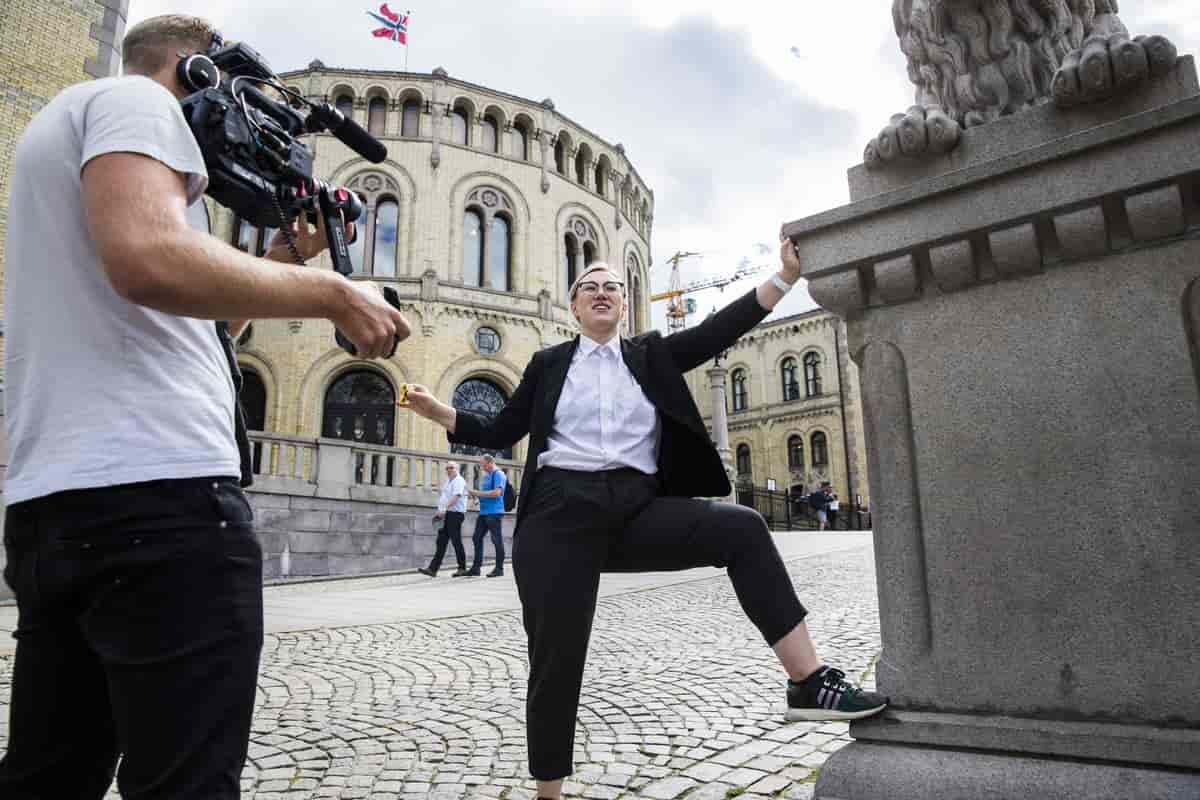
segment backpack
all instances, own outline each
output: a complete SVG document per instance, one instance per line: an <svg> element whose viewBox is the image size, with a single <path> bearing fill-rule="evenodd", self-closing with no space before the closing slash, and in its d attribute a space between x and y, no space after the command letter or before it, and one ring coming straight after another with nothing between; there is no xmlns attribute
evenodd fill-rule
<svg viewBox="0 0 1200 800"><path fill-rule="evenodd" d="M503 505L504 511L508 512L513 511L516 506L517 500L517 494L511 483L506 477L506 482L503 494Z"/></svg>

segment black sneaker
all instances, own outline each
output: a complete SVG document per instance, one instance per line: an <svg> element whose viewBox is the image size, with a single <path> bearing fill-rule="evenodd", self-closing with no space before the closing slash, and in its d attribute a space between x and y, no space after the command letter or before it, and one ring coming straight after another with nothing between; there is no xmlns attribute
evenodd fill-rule
<svg viewBox="0 0 1200 800"><path fill-rule="evenodd" d="M436 571L432 570L427 567L419 567L418 572L431 578L436 577Z"/></svg>
<svg viewBox="0 0 1200 800"><path fill-rule="evenodd" d="M788 681L787 692L788 709L785 714L786 721L833 721L865 718L881 711L887 706L889 699L882 695L853 686L846 680L844 671L829 667L824 667L802 682Z"/></svg>
<svg viewBox="0 0 1200 800"><path fill-rule="evenodd" d="M504 572L502 569L497 568L492 571L488 573L486 577L492 577L503 576Z"/></svg>
<svg viewBox="0 0 1200 800"><path fill-rule="evenodd" d="M466 576L470 574L468 570L464 567L460 567L453 573L452 573L451 577L459 577Z"/></svg>

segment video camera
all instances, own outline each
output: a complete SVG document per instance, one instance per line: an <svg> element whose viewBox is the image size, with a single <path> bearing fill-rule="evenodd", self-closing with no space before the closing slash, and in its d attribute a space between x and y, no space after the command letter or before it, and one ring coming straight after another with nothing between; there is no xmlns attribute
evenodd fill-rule
<svg viewBox="0 0 1200 800"><path fill-rule="evenodd" d="M220 34L215 34L207 53L182 57L176 73L190 94L181 101L183 113L201 150L210 177L206 193L250 225L280 229L296 262L303 263L289 227L302 212L314 223L322 217L335 270L348 277L353 272L343 223L359 220L364 208L360 197L344 187L332 187L313 176L313 151L297 137L327 131L372 163L382 162L388 155L384 145L328 103L315 104L284 86L261 55L243 43L225 44ZM385 299L399 309L399 296L392 287L384 287ZM338 331L336 343L355 355L354 345ZM264 86L276 91L290 102L279 101L262 90Z"/></svg>

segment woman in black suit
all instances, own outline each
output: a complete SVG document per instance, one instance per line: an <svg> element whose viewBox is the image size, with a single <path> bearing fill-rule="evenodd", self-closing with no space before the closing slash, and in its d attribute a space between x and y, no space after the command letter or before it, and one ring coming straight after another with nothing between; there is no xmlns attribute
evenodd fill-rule
<svg viewBox="0 0 1200 800"><path fill-rule="evenodd" d="M763 518L750 508L696 497L725 497L731 492L727 476L682 375L730 347L773 309L800 276L800 265L793 244L782 236L780 272L697 327L665 337L655 330L628 340L618 334L627 306L621 276L603 264L591 264L570 288L571 308L583 335L534 355L509 403L491 420L441 403L420 385L409 386L406 407L444 427L451 442L501 449L530 436L514 543L513 562L529 644L531 666L527 706L527 732L531 774L539 781L539 797L559 798L562 778L571 774L575 719L601 571L660 571L706 566L726 567L742 607L776 653L787 675L788 720L846 720L878 713L888 700L850 685L842 672L820 662L804 621L805 613Z"/></svg>

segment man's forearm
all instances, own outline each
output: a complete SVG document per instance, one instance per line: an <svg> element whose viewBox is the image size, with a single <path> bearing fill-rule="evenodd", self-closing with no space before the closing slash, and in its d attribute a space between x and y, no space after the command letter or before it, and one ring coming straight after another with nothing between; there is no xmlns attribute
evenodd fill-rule
<svg viewBox="0 0 1200 800"><path fill-rule="evenodd" d="M209 235L188 228L165 232L142 244L141 251L127 256L142 259L147 266L146 278L122 292L130 301L167 313L206 319L223 319L238 323L241 329L249 318L324 318L347 299L350 283L337 273L318 269L300 269L251 256Z"/></svg>

